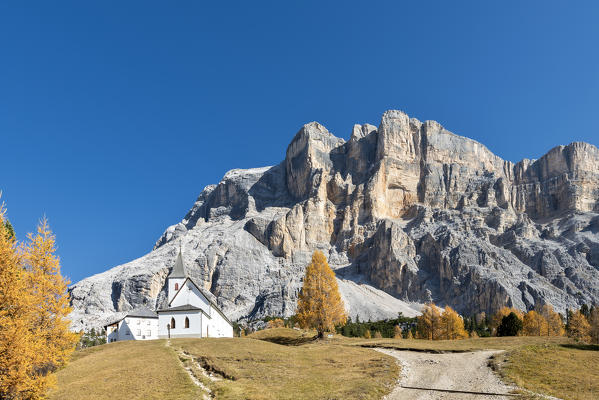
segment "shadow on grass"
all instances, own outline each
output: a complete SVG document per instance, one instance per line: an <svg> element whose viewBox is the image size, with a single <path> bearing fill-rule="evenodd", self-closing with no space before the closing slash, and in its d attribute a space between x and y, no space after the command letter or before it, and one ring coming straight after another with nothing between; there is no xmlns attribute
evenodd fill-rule
<svg viewBox="0 0 599 400"><path fill-rule="evenodd" d="M297 346L316 341L318 339L317 335L313 336L302 336L298 337L280 336L274 336L262 338L260 340L266 341L282 345L291 346Z"/></svg>
<svg viewBox="0 0 599 400"><path fill-rule="evenodd" d="M599 351L599 345L589 344L577 343L573 343L575 344L561 344L560 346L564 348L581 350L594 351Z"/></svg>

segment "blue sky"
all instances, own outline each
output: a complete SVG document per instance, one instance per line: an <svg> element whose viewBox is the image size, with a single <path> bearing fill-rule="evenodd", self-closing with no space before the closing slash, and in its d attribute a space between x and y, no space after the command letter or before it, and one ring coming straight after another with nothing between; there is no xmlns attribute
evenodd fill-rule
<svg viewBox="0 0 599 400"><path fill-rule="evenodd" d="M57 237L64 273L74 282L145 254L167 226L180 221L205 185L218 182L228 169L273 165L283 159L287 144L303 124L317 119L336 135L347 139L354 123L378 124L385 109L400 109L422 120L435 119L453 132L476 139L505 159L537 158L556 145L583 140L599 146L599 2L508 1L494 2L469 1L375 2L213 2L189 1L0 2L0 139L1 156L0 185L10 218L20 238L34 229L39 218L46 214Z"/></svg>

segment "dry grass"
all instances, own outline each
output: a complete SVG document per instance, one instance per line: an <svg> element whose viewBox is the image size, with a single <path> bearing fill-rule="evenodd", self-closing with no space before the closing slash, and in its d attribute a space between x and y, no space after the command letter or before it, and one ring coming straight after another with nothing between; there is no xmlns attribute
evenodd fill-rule
<svg viewBox="0 0 599 400"><path fill-rule="evenodd" d="M356 346L345 346L329 341L311 341L312 335L282 328L281 330L273 329L254 336L264 340L257 340L252 338L218 339L180 339L172 341L174 347L179 347L191 354L206 368L218 372L229 379L210 383L218 399L379 399L391 390L399 373L399 368L394 359L383 354ZM282 345L271 342L273 337L295 339L303 337L311 338L305 345Z"/></svg>
<svg viewBox="0 0 599 400"><path fill-rule="evenodd" d="M523 346L537 344L541 345L550 344L558 345L571 343L570 339L563 337L524 337L499 337L477 338L458 340L441 340L435 341L414 339L410 340L402 339L351 339L346 342L348 344L367 347L380 347L407 350L434 352L463 352L481 350L510 350L519 348Z"/></svg>
<svg viewBox="0 0 599 400"><path fill-rule="evenodd" d="M381 347L419 351L454 352L488 349L507 350L494 361L504 378L526 389L570 400L599 399L599 346L580 346L563 337L525 337L483 338L449 341L378 339L355 339L338 336L327 340L314 340L315 332L276 328L255 333L246 338L224 339L172 339L172 346L188 352L206 368L222 375L226 378L214 383L195 371L202 382L213 389L218 399L379 399L392 388L400 370L394 359L364 347ZM164 340L143 342L122 342L99 346L75 353L70 364L58 373L58 387L50 395L50 399L110 399L120 397L134 399L186 399L199 398L200 393L181 366L174 350L166 347Z"/></svg>
<svg viewBox="0 0 599 400"><path fill-rule="evenodd" d="M119 342L90 348L74 353L72 360L66 367L57 373L58 385L50 394L50 399L113 399L117 398L138 399L199 399L198 390L180 364L173 350L166 347L163 340L138 342Z"/></svg>
<svg viewBox="0 0 599 400"><path fill-rule="evenodd" d="M509 351L500 363L503 376L523 388L539 393L547 394L567 400L584 400L599 399L599 346L590 346L571 344L538 344L525 346Z"/></svg>

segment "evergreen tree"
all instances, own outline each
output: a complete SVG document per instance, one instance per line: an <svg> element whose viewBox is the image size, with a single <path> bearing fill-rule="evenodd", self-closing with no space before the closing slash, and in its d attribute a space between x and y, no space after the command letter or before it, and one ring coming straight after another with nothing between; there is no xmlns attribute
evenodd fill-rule
<svg viewBox="0 0 599 400"><path fill-rule="evenodd" d="M523 325L521 320L516 313L510 312L508 315L503 317L500 324L497 328L497 336L517 336L522 329Z"/></svg>
<svg viewBox="0 0 599 400"><path fill-rule="evenodd" d="M514 308L507 307L503 307L497 311L491 318L489 325L490 330L492 334L496 334L499 336L497 333L498 326L502 323L503 318L511 313L513 313L521 320L523 316L521 311Z"/></svg>
<svg viewBox="0 0 599 400"><path fill-rule="evenodd" d="M323 253L319 251L315 251L310 264L306 269L303 287L299 296L298 305L297 317L300 324L303 328L313 328L317 330L319 339L324 337L324 332L329 331L334 331L336 325L344 324L346 321L346 316L342 299L339 293L337 282L334 273L328 265L326 258Z"/></svg>
<svg viewBox="0 0 599 400"><path fill-rule="evenodd" d="M591 342L595 344L599 344L599 308L595 306L591 308L590 313L589 323L590 325L590 336Z"/></svg>
<svg viewBox="0 0 599 400"><path fill-rule="evenodd" d="M590 311L589 307L586 303L582 305L580 309L580 313L588 320L590 316Z"/></svg>
<svg viewBox="0 0 599 400"><path fill-rule="evenodd" d="M10 239L16 239L16 238L13 226L12 225L8 219L6 219L4 223L5 227L5 234L9 236L7 237Z"/></svg>

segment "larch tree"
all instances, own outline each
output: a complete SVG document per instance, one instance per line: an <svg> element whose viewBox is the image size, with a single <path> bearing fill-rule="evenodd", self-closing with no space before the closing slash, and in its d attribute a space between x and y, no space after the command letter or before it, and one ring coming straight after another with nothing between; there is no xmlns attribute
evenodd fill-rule
<svg viewBox="0 0 599 400"><path fill-rule="evenodd" d="M41 373L46 375L64 364L74 349L79 339L79 335L70 331L67 317L71 310L67 291L68 281L60 274L60 260L55 254L55 237L51 231L45 217L37 227L37 233L28 235L29 242L26 247L25 256L25 262L28 275L28 284L32 291L34 299L32 314L34 325L34 333L37 338L37 345L39 349L43 349L38 356L36 369Z"/></svg>
<svg viewBox="0 0 599 400"><path fill-rule="evenodd" d="M582 342L590 342L590 326L586 318L580 311L576 311L570 315L568 327L568 336Z"/></svg>
<svg viewBox="0 0 599 400"><path fill-rule="evenodd" d="M400 326L399 325L395 325L394 328L394 338L397 339L402 339L402 330Z"/></svg>
<svg viewBox="0 0 599 400"><path fill-rule="evenodd" d="M30 311L33 300L27 285L27 276L22 264L22 256L13 235L6 228L4 207L0 205L0 399L20 399L35 398L37 384L33 360L37 349L34 344L35 338L31 329Z"/></svg>
<svg viewBox="0 0 599 400"><path fill-rule="evenodd" d="M334 273L329 266L323 253L319 251L314 251L311 262L306 269L303 286L298 299L297 318L300 325L304 328L312 328L317 330L319 339L324 337L324 332L333 331L336 325L344 324L347 318Z"/></svg>
<svg viewBox="0 0 599 400"><path fill-rule="evenodd" d="M275 318L275 319L268 321L267 326L268 329L279 328L285 327L284 326L284 321L280 318Z"/></svg>
<svg viewBox="0 0 599 400"><path fill-rule="evenodd" d="M49 388L53 386L55 378L52 372L64 365L79 339L79 335L69 331L66 317L70 310L68 304L67 283L60 274L59 260L54 254L55 249L54 238L45 221L40 224L37 235L29 235L30 243L18 247L13 235L7 235L3 211L0 209L0 398L14 400L32 400L44 398Z"/></svg>
<svg viewBox="0 0 599 400"><path fill-rule="evenodd" d="M442 314L440 319L440 323L439 332L440 330L439 338L451 340L467 338L468 334L465 329L463 320L450 306L446 306L445 310Z"/></svg>
<svg viewBox="0 0 599 400"><path fill-rule="evenodd" d="M523 327L522 331L524 336L542 336L547 330L547 323L545 319L540 314L533 310L531 310L524 315L523 320Z"/></svg>
<svg viewBox="0 0 599 400"><path fill-rule="evenodd" d="M540 313L546 321L546 330L542 334L545 336L563 336L565 332L563 322L559 314L555 311L551 305L546 304L541 307Z"/></svg>
<svg viewBox="0 0 599 400"><path fill-rule="evenodd" d="M436 340L440 338L440 332L441 314L438 307L433 303L428 303L422 310L422 315L417 318L417 337L421 339Z"/></svg>

